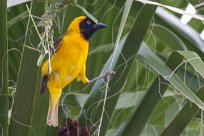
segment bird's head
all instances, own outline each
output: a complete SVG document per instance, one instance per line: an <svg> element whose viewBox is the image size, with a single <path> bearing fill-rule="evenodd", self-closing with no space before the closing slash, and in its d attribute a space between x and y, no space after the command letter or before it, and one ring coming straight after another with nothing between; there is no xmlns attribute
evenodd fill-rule
<svg viewBox="0 0 204 136"><path fill-rule="evenodd" d="M85 39L89 40L90 38L96 30L107 27L107 25L100 23L96 23L88 17L86 16L80 16L76 18L71 22L71 23L68 29L68 32L77 32L81 33L84 37Z"/></svg>

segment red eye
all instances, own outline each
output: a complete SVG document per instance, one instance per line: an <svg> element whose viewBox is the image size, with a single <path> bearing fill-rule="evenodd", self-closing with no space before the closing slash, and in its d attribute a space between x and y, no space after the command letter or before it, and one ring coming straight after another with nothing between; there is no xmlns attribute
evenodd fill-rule
<svg viewBox="0 0 204 136"><path fill-rule="evenodd" d="M89 20L87 20L87 24L89 24L90 26L91 22L90 20Z"/></svg>

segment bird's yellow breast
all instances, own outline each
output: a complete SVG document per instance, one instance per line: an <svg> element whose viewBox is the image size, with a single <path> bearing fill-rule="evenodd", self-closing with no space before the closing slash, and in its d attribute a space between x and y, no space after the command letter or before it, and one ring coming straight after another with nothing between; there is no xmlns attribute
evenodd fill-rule
<svg viewBox="0 0 204 136"><path fill-rule="evenodd" d="M72 33L74 34L69 34L64 37L59 49L57 50L56 54L52 56L51 61L51 70L50 78L48 84L48 86L52 85L51 86L59 88L63 88L77 77L81 71L86 62L87 57L88 53L88 41L84 39L82 35L77 33Z"/></svg>

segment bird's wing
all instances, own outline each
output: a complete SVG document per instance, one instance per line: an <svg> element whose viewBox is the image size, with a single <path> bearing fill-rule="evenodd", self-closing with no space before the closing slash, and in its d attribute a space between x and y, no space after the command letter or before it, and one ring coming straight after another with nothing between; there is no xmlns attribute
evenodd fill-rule
<svg viewBox="0 0 204 136"><path fill-rule="evenodd" d="M42 79L41 84L39 95L40 93L40 95L43 94L46 88L49 77L48 64L49 66L48 61L47 59L43 64L41 68Z"/></svg>
<svg viewBox="0 0 204 136"><path fill-rule="evenodd" d="M40 91L40 95L42 95L45 91L47 84L49 78L47 74L45 75L44 75L42 79Z"/></svg>
<svg viewBox="0 0 204 136"><path fill-rule="evenodd" d="M43 66L44 68L43 69L42 76L43 74L42 79L40 91L40 94L43 94L45 91L49 77L48 70L48 62L48 61L44 63L47 63ZM61 36L55 41L53 45L54 47L53 52L56 53L58 49L59 49L61 44L64 37L64 36L65 35Z"/></svg>
<svg viewBox="0 0 204 136"><path fill-rule="evenodd" d="M61 44L64 37L64 36L65 35L61 36L55 41L53 45L54 47L54 53L56 53L56 52L59 48Z"/></svg>

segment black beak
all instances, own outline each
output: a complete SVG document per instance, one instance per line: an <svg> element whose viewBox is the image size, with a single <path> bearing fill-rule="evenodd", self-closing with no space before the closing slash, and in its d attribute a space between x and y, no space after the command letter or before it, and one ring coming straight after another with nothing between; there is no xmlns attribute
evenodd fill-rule
<svg viewBox="0 0 204 136"><path fill-rule="evenodd" d="M98 23L98 24L93 25L93 29L95 30L103 28L106 28L107 26L107 25L102 23Z"/></svg>

